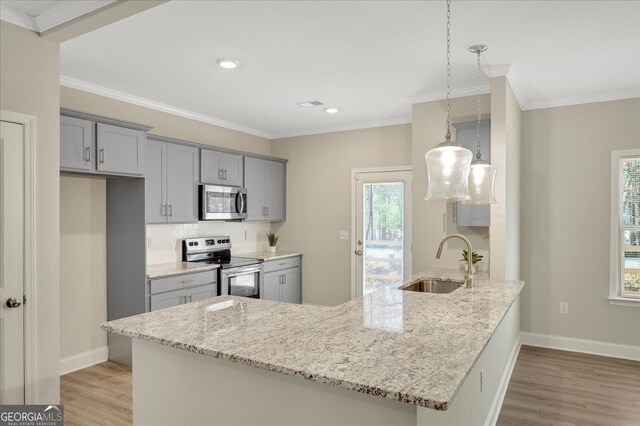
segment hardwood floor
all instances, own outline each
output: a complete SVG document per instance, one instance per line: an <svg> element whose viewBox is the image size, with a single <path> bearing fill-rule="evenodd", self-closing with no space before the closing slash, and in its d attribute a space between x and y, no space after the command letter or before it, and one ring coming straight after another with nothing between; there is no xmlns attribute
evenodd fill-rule
<svg viewBox="0 0 640 426"><path fill-rule="evenodd" d="M64 406L65 425L83 426L104 425L114 426L119 425L132 425L132 377L131 368L123 365L111 362L106 362L68 374L61 377L61 402Z"/></svg>
<svg viewBox="0 0 640 426"><path fill-rule="evenodd" d="M518 426L522 425L557 426L600 425L605 426L640 426L640 362L617 359L556 350L523 346L520 351L498 421L499 426ZM61 400L65 407L65 425L132 425L132 391L131 368L114 363L107 362L61 377Z"/></svg>
<svg viewBox="0 0 640 426"><path fill-rule="evenodd" d="M497 424L501 426L524 425L564 426L569 425L605 425L609 426L640 425L640 362L527 346L522 345L509 385Z"/></svg>

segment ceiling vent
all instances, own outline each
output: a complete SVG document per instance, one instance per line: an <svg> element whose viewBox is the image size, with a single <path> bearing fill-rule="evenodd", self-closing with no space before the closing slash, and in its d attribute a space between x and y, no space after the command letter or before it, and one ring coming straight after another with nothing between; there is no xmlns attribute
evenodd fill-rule
<svg viewBox="0 0 640 426"><path fill-rule="evenodd" d="M297 103L300 107L307 108L319 106L324 105L323 103L317 100L311 100L313 101L309 101Z"/></svg>

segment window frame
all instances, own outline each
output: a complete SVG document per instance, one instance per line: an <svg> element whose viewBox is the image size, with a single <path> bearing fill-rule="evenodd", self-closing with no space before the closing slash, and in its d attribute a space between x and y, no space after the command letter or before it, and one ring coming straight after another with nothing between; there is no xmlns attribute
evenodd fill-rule
<svg viewBox="0 0 640 426"><path fill-rule="evenodd" d="M622 278L620 236L620 161L625 158L634 157L640 158L640 149L627 149L625 150L616 150L612 151L611 160L611 204L610 227L610 269L609 300L611 304L615 305L640 307L640 298L626 297L622 295Z"/></svg>

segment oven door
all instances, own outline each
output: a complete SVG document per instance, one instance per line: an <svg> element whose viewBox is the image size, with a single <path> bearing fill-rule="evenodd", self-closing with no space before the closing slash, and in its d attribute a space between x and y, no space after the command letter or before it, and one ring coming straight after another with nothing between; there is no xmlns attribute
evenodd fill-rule
<svg viewBox="0 0 640 426"><path fill-rule="evenodd" d="M220 295L230 295L256 298L260 298L260 290L262 286L263 276L263 264L252 265L234 268L224 269L221 270L221 278Z"/></svg>
<svg viewBox="0 0 640 426"><path fill-rule="evenodd" d="M246 208L246 189L238 187L209 185L201 185L199 188L199 208L200 212L199 217L200 220L242 220L247 217Z"/></svg>

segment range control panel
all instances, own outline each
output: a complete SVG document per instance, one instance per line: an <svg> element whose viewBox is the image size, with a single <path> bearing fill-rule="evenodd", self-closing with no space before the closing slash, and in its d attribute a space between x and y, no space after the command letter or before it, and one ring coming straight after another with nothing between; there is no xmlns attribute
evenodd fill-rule
<svg viewBox="0 0 640 426"><path fill-rule="evenodd" d="M210 237L186 238L183 243L187 253L192 252L210 252L230 249L232 245L229 236L214 236Z"/></svg>

